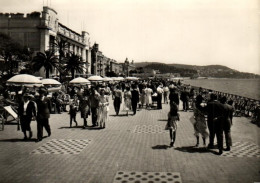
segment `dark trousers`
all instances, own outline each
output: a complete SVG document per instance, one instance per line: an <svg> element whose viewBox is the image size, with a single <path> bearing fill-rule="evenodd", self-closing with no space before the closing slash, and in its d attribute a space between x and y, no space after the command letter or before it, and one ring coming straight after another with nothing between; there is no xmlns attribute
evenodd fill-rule
<svg viewBox="0 0 260 183"><path fill-rule="evenodd" d="M115 97L114 102L114 108L117 115L119 114L120 109L121 101L119 97Z"/></svg>
<svg viewBox="0 0 260 183"><path fill-rule="evenodd" d="M157 97L157 109L162 109L162 94L158 94Z"/></svg>
<svg viewBox="0 0 260 183"><path fill-rule="evenodd" d="M209 146L213 146L214 145L215 131L213 121L209 120L208 121L209 136Z"/></svg>
<svg viewBox="0 0 260 183"><path fill-rule="evenodd" d="M223 129L221 129L221 128L217 126L216 129L217 127L216 131L217 141L219 151L222 151L223 149Z"/></svg>
<svg viewBox="0 0 260 183"><path fill-rule="evenodd" d="M95 107L93 108L91 108L92 124L93 126L97 125L97 109L99 108Z"/></svg>
<svg viewBox="0 0 260 183"><path fill-rule="evenodd" d="M20 118L20 121L22 132L31 131L30 122L31 124L31 117L26 116L22 115Z"/></svg>
<svg viewBox="0 0 260 183"><path fill-rule="evenodd" d="M213 124L215 133L217 137L217 142L219 151L222 151L223 149L223 119L221 118L216 119L218 120L213 120Z"/></svg>
<svg viewBox="0 0 260 183"><path fill-rule="evenodd" d="M137 101L133 101L131 102L132 104L132 109L134 114L136 114L137 106Z"/></svg>
<svg viewBox="0 0 260 183"><path fill-rule="evenodd" d="M183 110L187 111L189 108L189 106L188 101L183 101Z"/></svg>
<svg viewBox="0 0 260 183"><path fill-rule="evenodd" d="M226 146L227 148L231 148L229 147L232 146L231 131L231 121L229 118L224 120L223 128L225 136Z"/></svg>
<svg viewBox="0 0 260 183"><path fill-rule="evenodd" d="M43 137L43 127L44 127L48 134L49 135L51 135L51 131L49 123L49 119L48 118L45 118L41 119L37 119L37 137L40 141Z"/></svg>
<svg viewBox="0 0 260 183"><path fill-rule="evenodd" d="M72 126L72 122L73 120L76 124L77 123L76 119L76 115L70 115L70 127Z"/></svg>
<svg viewBox="0 0 260 183"><path fill-rule="evenodd" d="M232 147L232 142L231 133L230 129L224 129L225 139L226 143L226 147L229 148L230 148L231 145Z"/></svg>
<svg viewBox="0 0 260 183"><path fill-rule="evenodd" d="M58 113L61 113L61 107L60 103L56 102L55 105L56 103L56 108Z"/></svg>

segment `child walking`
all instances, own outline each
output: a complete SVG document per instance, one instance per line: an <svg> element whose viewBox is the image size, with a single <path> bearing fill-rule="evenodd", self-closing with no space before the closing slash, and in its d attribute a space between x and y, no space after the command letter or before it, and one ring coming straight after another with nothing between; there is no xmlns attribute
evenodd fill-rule
<svg viewBox="0 0 260 183"><path fill-rule="evenodd" d="M77 106L78 103L77 96L74 96L74 97L70 104L70 108L69 112L70 116L70 127L72 127L72 122L73 120L76 124L76 126L78 125L76 120L77 110L78 110L77 108L78 104Z"/></svg>
<svg viewBox="0 0 260 183"><path fill-rule="evenodd" d="M170 146L173 147L174 147L174 145L176 138L177 125L177 121L179 121L179 117L178 108L177 104L174 102L173 101L170 105L170 112L168 114L168 121L166 125L166 129L168 129L170 134L170 141L171 139Z"/></svg>

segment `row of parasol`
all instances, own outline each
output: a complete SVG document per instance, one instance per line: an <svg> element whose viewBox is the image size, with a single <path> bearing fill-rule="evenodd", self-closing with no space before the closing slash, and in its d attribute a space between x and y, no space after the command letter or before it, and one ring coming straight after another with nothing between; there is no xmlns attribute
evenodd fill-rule
<svg viewBox="0 0 260 183"><path fill-rule="evenodd" d="M44 86L54 86L58 87L62 85L61 84L59 81L52 79L44 79L40 80L39 77L36 77L32 75L26 74L21 74L14 76L6 81L7 85L18 85L16 86L23 85L28 87L32 87L37 86L35 87ZM86 79L87 78L78 77L70 81L69 84L74 85L90 85L92 81L93 82L110 82L127 80L134 81L139 79L136 77L125 77L127 78L119 77L105 77L103 78L99 76L93 75L95 76L90 76L90 77Z"/></svg>

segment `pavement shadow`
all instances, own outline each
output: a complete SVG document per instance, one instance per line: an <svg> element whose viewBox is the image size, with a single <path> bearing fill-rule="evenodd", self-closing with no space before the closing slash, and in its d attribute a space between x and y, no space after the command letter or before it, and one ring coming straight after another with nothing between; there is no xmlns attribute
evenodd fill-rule
<svg viewBox="0 0 260 183"><path fill-rule="evenodd" d="M115 117L125 117L127 115L125 114L118 114L120 115L113 114L115 115L110 115L108 116Z"/></svg>
<svg viewBox="0 0 260 183"><path fill-rule="evenodd" d="M80 128L84 128L81 126L73 126L71 127L67 126L65 127L61 127L57 129L71 129Z"/></svg>
<svg viewBox="0 0 260 183"><path fill-rule="evenodd" d="M93 127L89 126L89 127L82 128L82 130L102 130L103 128L96 126L98 127Z"/></svg>
<svg viewBox="0 0 260 183"><path fill-rule="evenodd" d="M165 150L171 147L167 145L155 145L157 146L153 146L152 149L157 150Z"/></svg>
<svg viewBox="0 0 260 183"><path fill-rule="evenodd" d="M10 125L16 125L17 127L18 123L16 122L7 122L3 124L5 125L3 126L10 126L8 125L12 126Z"/></svg>
<svg viewBox="0 0 260 183"><path fill-rule="evenodd" d="M158 121L169 121L166 119L158 119Z"/></svg>
<svg viewBox="0 0 260 183"><path fill-rule="evenodd" d="M2 142L34 142L37 140L34 138L30 139L26 139L28 140L20 139L6 139L0 140L0 144Z"/></svg>
<svg viewBox="0 0 260 183"><path fill-rule="evenodd" d="M195 153L214 153L215 155L215 151L209 149L202 147L204 148L200 147L202 148L196 148L193 146L185 146L181 147L177 147L174 149L182 152Z"/></svg>

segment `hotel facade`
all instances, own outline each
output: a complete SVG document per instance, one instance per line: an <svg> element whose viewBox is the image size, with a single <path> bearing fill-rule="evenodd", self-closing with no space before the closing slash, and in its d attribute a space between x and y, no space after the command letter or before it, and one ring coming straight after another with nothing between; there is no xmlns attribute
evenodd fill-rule
<svg viewBox="0 0 260 183"><path fill-rule="evenodd" d="M45 6L42 12L33 12L26 15L19 13L16 14L12 13L0 13L0 32L4 33L8 35L13 39L18 42L23 46L29 47L27 48L34 53L34 56L38 51L43 52L50 49L52 44L56 39L60 39L68 41L68 52L73 52L81 57L84 64L84 74L90 74L90 36L86 31L82 31L80 34L60 23L58 17L58 13L53 9L49 7ZM44 71L42 69L39 73L35 73L42 77L45 77ZM55 72L50 75L54 77L58 75L58 71L53 71Z"/></svg>
<svg viewBox="0 0 260 183"><path fill-rule="evenodd" d="M130 64L127 58L124 63L119 63L115 60L107 57L99 50L99 45L95 43L91 46L89 33L83 30L80 34L59 22L58 13L53 9L45 5L42 12L35 12L29 13L25 15L21 13L4 13L6 14L0 13L0 32L4 33L8 35L13 39L18 42L32 51L34 56L38 51L43 52L52 48L53 43L58 39L62 39L68 43L68 48L67 52L73 52L82 58L84 70L83 74L75 73L75 77L76 76L84 75L82 76L95 75L106 76L108 72L113 72L118 75L125 76L129 76L129 72L135 69L133 61ZM37 73L34 74L45 78L45 71L42 69ZM59 76L59 72L56 70L50 74L50 77L55 77ZM58 51L56 53L58 56Z"/></svg>

